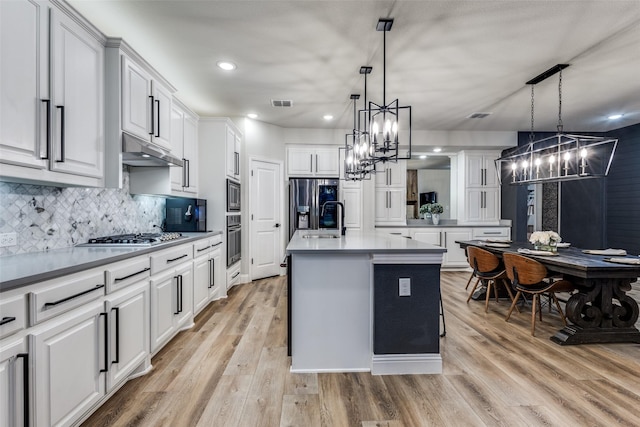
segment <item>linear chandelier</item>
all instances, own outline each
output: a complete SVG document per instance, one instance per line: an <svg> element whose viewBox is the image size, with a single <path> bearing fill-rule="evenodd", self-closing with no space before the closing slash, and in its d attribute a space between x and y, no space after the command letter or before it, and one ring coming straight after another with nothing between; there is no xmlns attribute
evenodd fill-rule
<svg viewBox="0 0 640 427"><path fill-rule="evenodd" d="M562 71L569 64L558 64L528 82L532 86L531 97L531 130L529 138L529 143L514 150L496 160L496 168L499 172L500 181L504 180L503 171L508 171L509 183L515 185L522 185L534 183L557 182L588 178L607 177L617 145L617 139L588 135L569 134L564 133L562 118ZM534 97L533 85L559 72L558 95L559 102L557 131L556 135L534 141Z"/></svg>

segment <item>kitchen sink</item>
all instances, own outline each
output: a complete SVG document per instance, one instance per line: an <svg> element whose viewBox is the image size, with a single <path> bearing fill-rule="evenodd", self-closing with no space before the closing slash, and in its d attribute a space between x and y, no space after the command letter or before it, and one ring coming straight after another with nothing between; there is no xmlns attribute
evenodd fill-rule
<svg viewBox="0 0 640 427"><path fill-rule="evenodd" d="M340 238L340 236L339 235L329 234L306 234L300 237L305 238L318 238L331 239Z"/></svg>

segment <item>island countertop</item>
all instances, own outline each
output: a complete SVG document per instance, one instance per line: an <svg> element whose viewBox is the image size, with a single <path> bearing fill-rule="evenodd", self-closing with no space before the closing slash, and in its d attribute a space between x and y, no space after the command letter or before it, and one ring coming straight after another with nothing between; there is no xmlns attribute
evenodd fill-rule
<svg viewBox="0 0 640 427"><path fill-rule="evenodd" d="M440 254L446 252L446 248L398 236L394 236L380 231L360 231L348 230L346 235L334 238L320 237L304 237L308 236L322 236L335 235L335 231L313 230L297 230L287 247L287 254L310 252L316 252L329 253L333 252L348 253L415 253L427 253Z"/></svg>

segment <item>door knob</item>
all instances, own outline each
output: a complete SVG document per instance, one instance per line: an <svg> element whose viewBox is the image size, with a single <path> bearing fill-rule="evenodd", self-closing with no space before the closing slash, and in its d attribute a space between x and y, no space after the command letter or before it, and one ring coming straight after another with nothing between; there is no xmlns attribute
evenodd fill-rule
<svg viewBox="0 0 640 427"><path fill-rule="evenodd" d="M278 224L277 222L275 225L275 228L279 228L280 226L279 222Z"/></svg>

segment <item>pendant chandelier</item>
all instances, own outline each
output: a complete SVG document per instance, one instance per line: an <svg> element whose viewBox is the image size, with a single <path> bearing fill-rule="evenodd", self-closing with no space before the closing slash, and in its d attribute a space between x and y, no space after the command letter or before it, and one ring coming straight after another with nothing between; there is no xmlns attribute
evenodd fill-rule
<svg viewBox="0 0 640 427"><path fill-rule="evenodd" d="M386 33L390 31L394 22L393 18L380 18L375 30L383 32L383 91L382 106L370 101L367 110L367 118L370 143L370 156L374 163L391 161L395 162L401 159L410 159L411 155L411 106L400 106L398 98L387 104L386 91Z"/></svg>
<svg viewBox="0 0 640 427"><path fill-rule="evenodd" d="M562 71L569 64L558 64L528 82L531 86L531 130L528 144L518 148L501 157L495 161L501 182L504 178L500 171L509 170L509 184L522 185L534 183L557 182L588 178L607 177L617 145L617 139L586 135L568 134L564 133L562 118ZM559 74L558 93L558 122L556 135L538 140L534 140L534 85L557 73Z"/></svg>
<svg viewBox="0 0 640 427"><path fill-rule="evenodd" d="M367 102L367 76L372 70L372 66L362 66L359 73L364 75L364 108L358 112L356 121L356 101L359 97L350 96L354 101L354 127L353 132L345 135L345 146L340 149L345 149L344 180L357 180L370 179L370 175L376 173L376 163L394 162L411 158L411 106L400 106L398 98L387 104L386 91L386 33L391 30L394 20L390 18L380 18L375 29L383 32L383 75L382 102L381 106L371 101Z"/></svg>
<svg viewBox="0 0 640 427"><path fill-rule="evenodd" d="M371 149L368 132L361 129L366 129L366 124L362 128L361 117L361 111L357 114L357 101L361 95L353 93L349 98L353 100L354 120L352 133L345 135L345 152L344 179L353 181L366 179L370 179L372 173L375 173L375 164L370 155ZM359 73L364 75L364 100L365 106L367 101L367 76L372 70L372 66L362 66ZM368 119L365 114L364 120Z"/></svg>

